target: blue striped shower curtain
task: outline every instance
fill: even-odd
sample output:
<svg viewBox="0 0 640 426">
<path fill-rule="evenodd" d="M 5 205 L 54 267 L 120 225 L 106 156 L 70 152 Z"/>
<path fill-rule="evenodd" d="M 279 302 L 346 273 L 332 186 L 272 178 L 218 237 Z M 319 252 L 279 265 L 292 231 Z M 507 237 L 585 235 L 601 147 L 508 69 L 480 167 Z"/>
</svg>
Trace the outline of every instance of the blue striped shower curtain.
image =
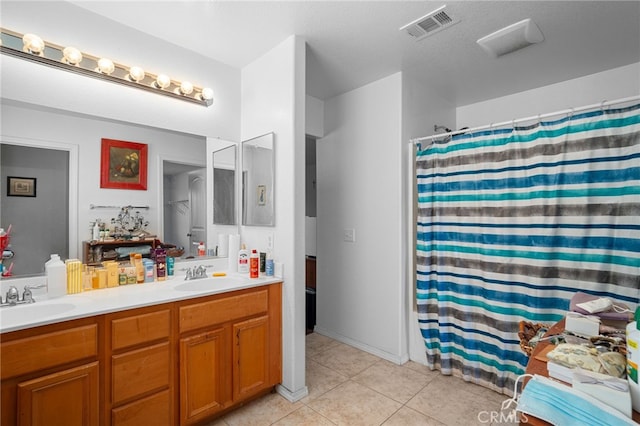
<svg viewBox="0 0 640 426">
<path fill-rule="evenodd" d="M 519 346 L 518 325 L 521 320 L 553 324 L 568 311 L 570 298 L 578 291 L 611 298 L 635 308 L 640 301 L 640 104 L 632 107 L 594 111 L 528 126 L 458 135 L 446 143 L 435 143 L 416 153 L 418 202 L 417 229 L 417 305 L 421 332 L 424 339 L 429 366 L 510 395 L 517 376 L 524 373 L 528 359 Z"/>
</svg>

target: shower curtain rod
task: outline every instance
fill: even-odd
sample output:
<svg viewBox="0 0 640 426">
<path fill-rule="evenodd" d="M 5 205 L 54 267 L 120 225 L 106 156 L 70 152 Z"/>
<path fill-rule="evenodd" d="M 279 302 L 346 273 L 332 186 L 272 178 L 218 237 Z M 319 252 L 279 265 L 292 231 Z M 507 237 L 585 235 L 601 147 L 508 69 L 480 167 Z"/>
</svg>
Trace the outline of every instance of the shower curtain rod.
<svg viewBox="0 0 640 426">
<path fill-rule="evenodd" d="M 588 110 L 600 108 L 617 104 L 636 101 L 640 100 L 640 95 L 636 95 L 611 101 L 603 101 L 597 104 L 588 105 L 577 108 L 571 108 L 551 113 L 541 114 L 534 116 L 485 125 L 471 128 L 457 130 L 446 133 L 442 133 L 429 136 L 411 139 L 409 142 L 415 144 L 423 141 L 446 137 L 470 132 L 474 132 L 482 130 L 502 127 L 508 125 L 514 125 L 518 123 L 552 117 L 560 115 L 571 114 Z"/>
</svg>

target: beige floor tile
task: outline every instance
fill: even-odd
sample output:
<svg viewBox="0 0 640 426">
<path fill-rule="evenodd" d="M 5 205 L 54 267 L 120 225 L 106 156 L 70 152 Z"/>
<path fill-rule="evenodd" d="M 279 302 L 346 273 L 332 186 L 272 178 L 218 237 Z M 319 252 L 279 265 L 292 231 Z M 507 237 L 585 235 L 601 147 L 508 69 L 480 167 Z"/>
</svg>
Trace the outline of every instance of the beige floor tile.
<svg viewBox="0 0 640 426">
<path fill-rule="evenodd" d="M 328 391 L 334 388 L 340 384 L 348 380 L 348 377 L 326 367 L 316 362 L 309 358 L 306 358 L 306 383 L 309 395 L 300 401 L 306 404 Z"/>
<path fill-rule="evenodd" d="M 348 377 L 353 377 L 380 360 L 380 358 L 345 344 L 339 343 L 309 358 L 322 365 Z"/>
<path fill-rule="evenodd" d="M 406 367 L 397 365 L 385 360 L 383 360 L 374 364 L 352 378 L 352 380 L 379 392 L 386 396 L 404 404 L 414 396 L 430 381 L 437 376 L 431 375 L 427 376 L 421 373 Z"/>
<path fill-rule="evenodd" d="M 306 356 L 308 357 L 316 355 L 321 352 L 327 349 L 340 343 L 340 342 L 326 336 L 316 333 L 312 333 L 307 335 L 306 336 Z"/>
<path fill-rule="evenodd" d="M 414 410 L 404 406 L 383 423 L 383 426 L 445 426 L 444 424 L 432 418 L 426 416 Z"/>
<path fill-rule="evenodd" d="M 469 390 L 469 384 L 459 379 L 448 376 L 439 376 L 430 382 L 413 398 L 408 402 L 406 406 L 435 419 L 447 425 L 478 425 L 487 424 L 484 420 L 483 413 L 495 410 L 495 401 L 490 401 Z"/>
<path fill-rule="evenodd" d="M 274 424 L 274 426 L 332 426 L 336 425 L 317 412 L 307 406 L 303 406 Z"/>
<path fill-rule="evenodd" d="M 403 405 L 378 393 L 373 390 L 352 381 L 348 381 L 327 392 L 307 405 L 311 408 L 338 425 L 347 425 L 351 426 L 362 425 L 370 426 L 381 424 L 398 410 Z"/>
<path fill-rule="evenodd" d="M 292 403 L 277 393 L 270 393 L 226 415 L 221 419 L 231 426 L 267 426 L 272 424 L 285 417 L 304 405 L 300 402 Z"/>
</svg>

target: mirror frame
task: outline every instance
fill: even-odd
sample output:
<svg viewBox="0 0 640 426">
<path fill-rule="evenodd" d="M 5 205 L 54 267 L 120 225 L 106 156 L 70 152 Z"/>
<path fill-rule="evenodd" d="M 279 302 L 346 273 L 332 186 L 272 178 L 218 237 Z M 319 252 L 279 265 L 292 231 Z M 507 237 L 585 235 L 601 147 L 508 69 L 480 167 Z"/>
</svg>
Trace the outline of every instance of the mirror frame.
<svg viewBox="0 0 640 426">
<path fill-rule="evenodd" d="M 266 134 L 242 141 L 241 168 L 241 182 L 242 226 L 275 226 L 275 142 L 274 133 L 271 132 Z M 252 171 L 251 164 L 247 164 L 248 157 L 247 153 L 248 147 L 260 148 L 270 151 L 270 155 L 266 162 L 269 170 L 262 174 L 267 177 L 255 176 L 255 170 Z M 265 207 L 261 212 L 264 217 L 260 219 L 251 213 L 248 207 L 250 203 L 257 208 Z M 246 188 L 250 184 L 255 190 Z M 257 199 L 260 197 L 264 197 L 261 202 Z M 252 182 L 258 178 L 259 182 Z"/>
</svg>

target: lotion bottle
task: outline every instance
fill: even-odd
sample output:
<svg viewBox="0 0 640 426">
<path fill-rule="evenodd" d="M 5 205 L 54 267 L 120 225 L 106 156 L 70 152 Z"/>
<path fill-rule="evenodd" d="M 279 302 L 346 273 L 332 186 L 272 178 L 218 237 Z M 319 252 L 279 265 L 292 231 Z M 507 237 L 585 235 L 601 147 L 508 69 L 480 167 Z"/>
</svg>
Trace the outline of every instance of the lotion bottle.
<svg viewBox="0 0 640 426">
<path fill-rule="evenodd" d="M 249 253 L 247 249 L 245 244 L 243 244 L 241 249 L 239 250 L 238 255 L 238 272 L 241 273 L 248 273 L 249 271 Z"/>
</svg>

